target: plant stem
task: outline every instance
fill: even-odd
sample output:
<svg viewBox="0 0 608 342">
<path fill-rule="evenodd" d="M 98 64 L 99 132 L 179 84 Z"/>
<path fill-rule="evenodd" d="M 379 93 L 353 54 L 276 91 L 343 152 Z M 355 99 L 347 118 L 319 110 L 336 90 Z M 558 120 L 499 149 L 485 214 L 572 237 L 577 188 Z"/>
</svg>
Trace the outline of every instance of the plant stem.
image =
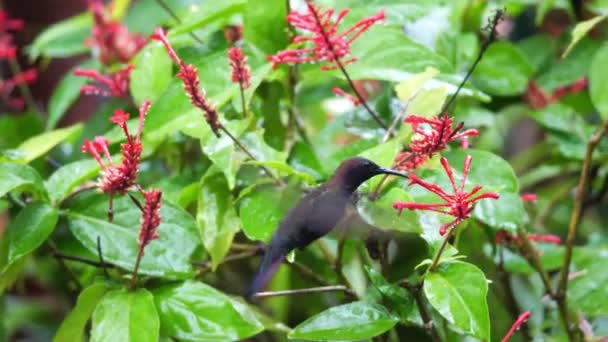
<svg viewBox="0 0 608 342">
<path fill-rule="evenodd" d="M 437 330 L 436 329 L 429 311 L 425 303 L 422 293 L 422 284 L 418 285 L 413 285 L 406 281 L 401 281 L 400 285 L 408 290 L 414 296 L 419 312 L 424 324 L 424 327 L 430 335 L 433 342 L 441 342 L 441 339 Z"/>
<path fill-rule="evenodd" d="M 505 270 L 504 265 L 504 249 L 502 246 L 498 246 L 499 260 L 497 267 L 497 274 L 502 286 L 505 293 L 505 304 L 513 319 L 514 322 L 519 318 L 520 314 L 520 310 L 518 306 L 515 298 L 513 289 L 511 285 L 509 273 Z M 521 328 L 522 333 L 525 337 L 525 340 L 530 341 L 533 339 L 528 328 L 525 324 Z"/>
<path fill-rule="evenodd" d="M 177 23 L 181 23 L 182 22 L 180 18 L 177 15 L 168 5 L 164 0 L 156 0 L 157 4 L 174 19 Z M 189 35 L 196 41 L 200 44 L 204 44 L 204 42 L 193 32 L 189 32 Z"/>
<path fill-rule="evenodd" d="M 247 117 L 247 108 L 245 100 L 245 93 L 244 89 L 243 84 L 242 82 L 239 82 L 240 94 L 242 105 L 242 117 L 245 118 Z"/>
<path fill-rule="evenodd" d="M 132 273 L 133 273 L 130 283 L 130 289 L 135 289 L 137 284 L 138 275 L 138 271 L 141 261 L 143 257 L 144 250 L 144 246 L 140 246 L 138 249 L 138 253 L 135 265 Z"/>
<path fill-rule="evenodd" d="M 37 107 L 34 99 L 28 84 L 21 82 L 18 85 L 21 94 L 25 100 L 27 105 L 28 110 L 34 113 L 41 114 Z M 19 64 L 15 58 L 11 58 L 9 61 L 9 66 L 13 75 L 19 75 L 22 71 Z"/>
<path fill-rule="evenodd" d="M 330 51 L 334 59 L 335 65 L 339 68 L 343 75 L 346 79 L 350 87 L 356 96 L 359 101 L 370 115 L 378 124 L 381 127 L 385 130 L 389 129 L 383 121 L 380 118 L 369 106 L 366 101 L 361 94 L 360 94 L 350 76 L 347 72 L 339 56 L 335 51 L 333 44 L 325 31 L 324 27 L 320 20 L 316 11 L 311 5 L 309 8 L 315 19 L 319 31 L 323 37 L 325 43 L 330 49 Z"/>
<path fill-rule="evenodd" d="M 58 251 L 53 251 L 53 255 L 54 257 L 66 260 L 80 263 L 85 264 L 91 266 L 102 268 L 112 268 L 116 266 L 112 264 L 105 262 L 100 262 L 93 260 L 76 256 L 70 255 L 65 254 Z"/>
<path fill-rule="evenodd" d="M 457 225 L 454 225 L 448 232 L 445 237 L 436 253 L 435 254 L 432 261 L 431 266 L 427 269 L 427 273 L 429 272 L 433 272 L 436 268 L 438 266 L 441 255 L 445 249 L 448 244 L 449 241 L 456 229 Z"/>
<path fill-rule="evenodd" d="M 294 263 L 288 263 L 286 264 L 298 270 L 302 276 L 306 277 L 314 281 L 323 286 L 330 286 L 331 284 L 325 279 L 317 273 L 312 270 L 305 265 L 296 261 L 292 262 Z"/>
<path fill-rule="evenodd" d="M 109 279 L 109 275 L 106 267 L 106 263 L 104 261 L 102 249 L 101 244 L 101 240 L 100 236 L 97 236 L 97 250 L 98 254 L 99 262 L 103 270 L 104 275 L 106 279 Z"/>
<path fill-rule="evenodd" d="M 304 294 L 314 293 L 331 292 L 344 292 L 352 295 L 352 291 L 347 287 L 343 285 L 332 285 L 328 286 L 325 286 L 309 288 L 289 290 L 259 292 L 253 295 L 254 298 L 264 298 L 282 296 L 286 296 Z"/>
</svg>

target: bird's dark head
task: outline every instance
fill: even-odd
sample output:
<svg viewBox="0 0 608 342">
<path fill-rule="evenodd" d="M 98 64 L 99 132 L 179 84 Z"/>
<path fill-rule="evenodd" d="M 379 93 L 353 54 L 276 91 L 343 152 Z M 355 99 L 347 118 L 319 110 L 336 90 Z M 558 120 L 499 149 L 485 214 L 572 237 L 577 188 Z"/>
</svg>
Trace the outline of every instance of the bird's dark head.
<svg viewBox="0 0 608 342">
<path fill-rule="evenodd" d="M 370 178 L 380 174 L 390 174 L 408 178 L 407 175 L 394 170 L 382 168 L 372 161 L 361 157 L 354 157 L 344 161 L 338 168 L 327 184 L 334 186 L 339 186 L 350 192 L 354 192 L 361 184 Z"/>
</svg>

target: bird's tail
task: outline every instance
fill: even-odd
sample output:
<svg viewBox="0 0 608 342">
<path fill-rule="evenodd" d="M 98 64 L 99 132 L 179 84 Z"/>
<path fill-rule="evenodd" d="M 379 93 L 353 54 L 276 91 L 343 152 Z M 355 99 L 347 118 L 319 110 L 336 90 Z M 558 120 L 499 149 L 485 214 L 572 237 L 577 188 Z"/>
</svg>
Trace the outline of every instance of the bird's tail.
<svg viewBox="0 0 608 342">
<path fill-rule="evenodd" d="M 247 301 L 251 300 L 256 293 L 264 289 L 267 284 L 277 270 L 282 261 L 287 254 L 282 248 L 278 248 L 271 243 L 267 248 L 258 270 L 246 291 L 244 296 Z"/>
</svg>

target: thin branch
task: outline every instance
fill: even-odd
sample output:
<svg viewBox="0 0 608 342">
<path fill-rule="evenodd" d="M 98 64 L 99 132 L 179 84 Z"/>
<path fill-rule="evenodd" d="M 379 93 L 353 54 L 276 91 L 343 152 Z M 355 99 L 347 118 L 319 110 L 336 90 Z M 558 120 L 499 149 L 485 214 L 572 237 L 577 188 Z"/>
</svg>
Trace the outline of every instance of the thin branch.
<svg viewBox="0 0 608 342">
<path fill-rule="evenodd" d="M 139 200 L 132 194 L 131 193 L 127 193 L 129 197 L 136 206 L 143 212 L 144 210 L 143 206 Z"/>
<path fill-rule="evenodd" d="M 81 291 L 83 287 L 75 273 L 71 270 L 62 258 L 57 257 L 58 249 L 54 242 L 50 239 L 47 240 L 47 245 L 51 248 L 53 256 L 60 266 L 62 268 L 63 268 L 74 283 L 76 287 L 78 292 L 80 292 Z"/>
<path fill-rule="evenodd" d="M 98 254 L 99 262 L 103 270 L 104 275 L 106 279 L 109 279 L 109 275 L 106 266 L 105 267 L 106 264 L 104 260 L 103 255 L 101 244 L 101 239 L 99 235 L 97 237 L 97 250 Z"/>
<path fill-rule="evenodd" d="M 454 225 L 448 232 L 445 236 L 439 248 L 435 254 L 432 261 L 431 265 L 427 270 L 427 272 L 432 272 L 435 270 L 439 263 L 442 254 L 448 243 L 450 239 L 454 233 L 458 225 Z"/>
<path fill-rule="evenodd" d="M 76 256 L 64 254 L 64 253 L 57 251 L 53 250 L 53 256 L 61 259 L 80 263 L 95 267 L 102 268 L 114 268 L 115 266 L 116 265 L 110 263 L 104 262 L 100 262 L 93 260 Z"/>
<path fill-rule="evenodd" d="M 130 289 L 135 289 L 137 285 L 138 275 L 138 270 L 142 259 L 144 254 L 144 248 L 140 247 L 138 251 L 137 257 L 132 273 L 132 277 L 129 285 Z"/>
<path fill-rule="evenodd" d="M 245 98 L 245 93 L 244 89 L 243 84 L 242 82 L 239 82 L 240 94 L 242 105 L 242 117 L 245 118 L 247 117 L 247 108 Z"/>
<path fill-rule="evenodd" d="M 181 23 L 182 22 L 180 18 L 177 15 L 168 5 L 164 0 L 156 0 L 157 4 L 174 19 L 177 23 Z M 203 46 L 204 42 L 193 32 L 189 32 L 189 35 L 196 41 Z"/>
<path fill-rule="evenodd" d="M 34 99 L 28 84 L 22 82 L 18 83 L 19 90 L 21 94 L 25 100 L 29 111 L 40 114 L 40 112 L 37 107 Z M 17 75 L 22 72 L 21 68 L 19 64 L 15 58 L 11 58 L 9 61 L 9 66 L 13 75 Z"/>
<path fill-rule="evenodd" d="M 249 258 L 256 255 L 262 255 L 263 249 L 257 250 L 252 250 L 239 253 L 227 256 L 221 263 L 226 263 L 240 260 Z M 193 265 L 201 267 L 203 272 L 212 268 L 212 262 L 208 261 L 196 262 L 192 262 Z"/>
<path fill-rule="evenodd" d="M 387 141 L 393 134 L 398 124 L 403 118 L 407 112 L 408 108 L 413 100 L 415 99 L 422 89 L 422 88 L 417 89 L 413 94 L 412 93 L 405 103 L 403 108 L 400 112 L 395 118 L 391 124 L 389 128 L 385 134 L 382 140 L 383 143 Z"/>
<path fill-rule="evenodd" d="M 514 321 L 518 319 L 520 314 L 520 310 L 518 306 L 515 298 L 513 289 L 511 285 L 510 274 L 505 270 L 504 265 L 504 249 L 502 246 L 498 246 L 499 262 L 497 266 L 497 274 L 506 295 L 505 298 L 506 306 L 512 317 Z M 527 325 L 523 325 L 521 329 L 526 341 L 531 341 L 532 337 L 528 328 Z"/>
<path fill-rule="evenodd" d="M 271 291 L 259 292 L 253 295 L 254 298 L 264 298 L 281 296 L 285 296 L 305 294 L 315 293 L 332 292 L 343 292 L 350 295 L 353 295 L 352 290 L 347 287 L 343 285 L 331 285 L 329 286 L 325 286 L 309 288 L 289 290 L 275 291 Z"/>
<path fill-rule="evenodd" d="M 479 63 L 482 59 L 485 53 L 488 48 L 496 39 L 497 35 L 496 28 L 498 24 L 502 19 L 504 14 L 504 10 L 497 10 L 489 24 L 489 36 L 482 45 L 476 59 L 471 67 L 467 72 L 464 78 L 459 85 L 454 93 L 448 101 L 443 106 L 440 113 L 447 113 L 447 111 L 474 71 Z"/>
<path fill-rule="evenodd" d="M 429 311 L 426 306 L 422 292 L 422 284 L 416 286 L 411 284 L 407 281 L 401 281 L 399 286 L 406 288 L 414 296 L 419 312 L 424 324 L 424 327 L 430 335 L 433 342 L 440 342 L 442 341 L 437 330 L 436 329 Z"/>
<path fill-rule="evenodd" d="M 334 58 L 335 64 L 340 70 L 344 76 L 346 78 L 347 82 L 359 101 L 370 115 L 378 124 L 381 127 L 385 130 L 389 129 L 383 121 L 380 118 L 369 106 L 364 98 L 357 89 L 349 75 L 340 59 L 339 55 L 335 51 L 334 46 L 329 38 L 321 21 L 316 10 L 314 10 L 311 6 L 310 11 L 314 17 L 319 31 L 323 37 L 327 46 L 329 46 L 331 52 Z"/>
<path fill-rule="evenodd" d="M 288 265 L 298 270 L 301 275 L 314 281 L 323 286 L 330 286 L 331 284 L 325 279 L 320 275 L 303 264 L 296 261 L 295 261 L 291 263 L 285 263 Z"/>
</svg>

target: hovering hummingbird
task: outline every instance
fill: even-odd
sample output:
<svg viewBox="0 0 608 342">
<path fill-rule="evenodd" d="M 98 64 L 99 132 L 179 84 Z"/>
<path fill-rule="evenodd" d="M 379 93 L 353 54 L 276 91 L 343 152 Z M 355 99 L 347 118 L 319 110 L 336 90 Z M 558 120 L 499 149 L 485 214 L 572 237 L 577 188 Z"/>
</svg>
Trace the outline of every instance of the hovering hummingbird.
<svg viewBox="0 0 608 342">
<path fill-rule="evenodd" d="M 383 174 L 395 175 L 407 178 L 407 175 L 397 171 L 383 168 L 368 159 L 358 157 L 354 157 L 343 162 L 327 182 L 311 191 L 294 206 L 286 215 L 280 223 L 265 251 L 264 255 L 258 270 L 245 294 L 245 298 L 251 299 L 253 295 L 263 289 L 269 281 L 286 255 L 296 248 L 301 249 L 330 232 L 344 216 L 346 208 L 353 194 L 362 183 L 376 175 Z"/>
</svg>

